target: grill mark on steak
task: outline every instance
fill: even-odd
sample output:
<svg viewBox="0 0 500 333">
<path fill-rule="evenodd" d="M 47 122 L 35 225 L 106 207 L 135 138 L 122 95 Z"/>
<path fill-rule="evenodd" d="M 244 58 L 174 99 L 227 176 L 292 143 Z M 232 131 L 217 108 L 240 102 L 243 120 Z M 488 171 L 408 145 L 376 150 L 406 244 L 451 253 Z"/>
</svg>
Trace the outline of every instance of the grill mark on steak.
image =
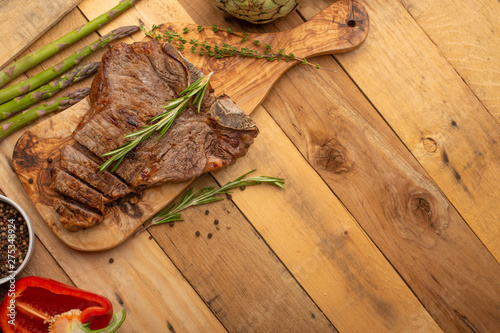
<svg viewBox="0 0 500 333">
<path fill-rule="evenodd" d="M 54 167 L 54 180 L 52 186 L 61 193 L 102 211 L 107 199 L 93 187 L 115 199 L 122 195 L 110 191 L 115 186 L 105 187 L 101 186 L 105 181 L 97 182 L 96 165 L 102 163 L 101 155 L 119 147 L 127 140 L 125 136 L 148 124 L 148 120 L 164 111 L 161 107 L 177 96 L 188 86 L 204 75 L 186 59 L 170 43 L 147 42 L 130 44 L 119 43 L 110 48 L 103 56 L 101 65 L 93 81 L 90 98 L 91 110 L 85 115 L 72 136 L 83 149 L 82 155 L 87 157 L 86 162 L 74 162 L 72 168 L 67 165 L 64 157 L 64 165 L 71 174 Z M 193 106 L 188 106 L 162 137 L 157 132 L 126 155 L 112 177 L 122 182 L 116 184 L 131 186 L 134 191 L 171 182 L 185 181 L 221 167 L 233 164 L 237 158 L 244 156 L 259 131 L 254 122 L 227 96 L 215 96 L 210 86 L 202 101 L 200 114 Z M 71 219 L 61 215 L 67 225 Z M 87 198 L 81 199 L 81 192 L 86 193 Z M 126 200 L 120 199 L 119 206 Z"/>
<path fill-rule="evenodd" d="M 54 199 L 53 206 L 54 210 L 59 214 L 59 218 L 60 222 L 64 227 L 70 231 L 77 231 L 83 228 L 91 227 L 102 222 L 103 220 L 103 216 L 97 213 L 92 211 L 85 207 L 73 201 L 67 200 L 60 198 Z"/>
</svg>

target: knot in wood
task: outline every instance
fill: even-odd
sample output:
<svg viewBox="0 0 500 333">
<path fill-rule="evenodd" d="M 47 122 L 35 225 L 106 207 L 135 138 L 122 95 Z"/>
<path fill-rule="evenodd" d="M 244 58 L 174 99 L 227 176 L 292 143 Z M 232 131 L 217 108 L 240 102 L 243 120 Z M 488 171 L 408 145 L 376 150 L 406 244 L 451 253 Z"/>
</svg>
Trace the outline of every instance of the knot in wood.
<svg viewBox="0 0 500 333">
<path fill-rule="evenodd" d="M 425 150 L 432 153 L 436 152 L 437 148 L 437 144 L 435 140 L 431 138 L 427 137 L 423 139 L 423 145 Z"/>
<path fill-rule="evenodd" d="M 440 197 L 437 197 L 422 187 L 415 187 L 410 185 L 401 187 L 390 186 L 386 188 L 387 190 L 386 197 L 387 203 L 384 207 L 385 214 L 390 219 L 395 231 L 401 238 L 415 242 L 420 246 L 424 248 L 433 248 L 439 240 L 447 238 L 446 232 L 449 222 L 449 206 L 446 200 Z"/>
<path fill-rule="evenodd" d="M 331 171 L 337 173 L 347 172 L 352 168 L 352 163 L 347 156 L 345 148 L 335 139 L 331 139 L 322 145 L 318 150 L 315 156 L 315 160 L 316 164 L 320 166 L 326 170 Z"/>
<path fill-rule="evenodd" d="M 425 247 L 429 247 L 433 246 L 439 237 L 444 237 L 448 222 L 446 218 L 443 214 L 439 214 L 440 209 L 437 200 L 431 195 L 425 191 L 416 191 L 410 194 L 407 205 L 408 212 L 412 217 L 407 226 L 409 232 L 415 240 Z"/>
<path fill-rule="evenodd" d="M 410 200 L 411 211 L 412 211 L 414 216 L 419 219 L 421 219 L 429 223 L 430 224 L 432 224 L 432 219 L 431 221 L 432 213 L 431 206 L 429 202 L 424 198 L 420 196 L 413 196 Z"/>
</svg>

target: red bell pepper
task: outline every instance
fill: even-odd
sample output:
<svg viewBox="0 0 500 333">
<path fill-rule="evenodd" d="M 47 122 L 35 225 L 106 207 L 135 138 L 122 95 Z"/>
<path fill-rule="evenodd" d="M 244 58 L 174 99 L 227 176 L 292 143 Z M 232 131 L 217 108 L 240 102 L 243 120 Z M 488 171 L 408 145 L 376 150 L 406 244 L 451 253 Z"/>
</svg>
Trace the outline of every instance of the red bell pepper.
<svg viewBox="0 0 500 333">
<path fill-rule="evenodd" d="M 12 284 L 0 307 L 0 327 L 4 333 L 60 333 L 95 332 L 108 333 L 115 332 L 121 325 L 125 318 L 125 309 L 113 315 L 112 303 L 106 298 L 50 279 L 32 276 L 23 278 Z"/>
</svg>

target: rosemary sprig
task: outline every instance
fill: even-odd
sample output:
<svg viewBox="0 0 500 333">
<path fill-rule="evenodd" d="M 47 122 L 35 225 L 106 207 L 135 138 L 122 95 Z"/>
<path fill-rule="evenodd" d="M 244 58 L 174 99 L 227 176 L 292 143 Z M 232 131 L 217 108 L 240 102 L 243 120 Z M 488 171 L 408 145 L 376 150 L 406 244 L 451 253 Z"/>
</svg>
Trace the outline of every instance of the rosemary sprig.
<svg viewBox="0 0 500 333">
<path fill-rule="evenodd" d="M 306 58 L 297 57 L 292 53 L 286 53 L 281 48 L 278 52 L 274 51 L 270 44 L 264 44 L 257 40 L 250 38 L 248 32 L 236 32 L 230 28 L 225 29 L 213 24 L 211 27 L 197 26 L 196 31 L 200 32 L 206 29 L 210 29 L 216 33 L 222 32 L 241 37 L 241 43 L 248 40 L 253 42 L 255 47 L 260 47 L 262 51 L 245 47 L 237 47 L 226 43 L 222 45 L 214 44 L 210 44 L 205 41 L 201 42 L 195 39 L 187 39 L 182 36 L 190 32 L 189 28 L 183 28 L 182 33 L 167 30 L 162 34 L 156 33 L 160 26 L 153 25 L 151 30 L 147 32 L 141 22 L 140 28 L 147 36 L 155 40 L 159 40 L 164 39 L 176 47 L 179 51 L 183 51 L 187 48 L 193 53 L 198 53 L 199 55 L 213 57 L 217 59 L 234 56 L 251 57 L 259 59 L 264 59 L 268 62 L 281 61 L 289 62 L 290 61 L 296 61 L 313 67 L 317 69 L 321 69 L 331 71 L 331 69 L 324 68 L 317 64 L 310 63 Z"/>
<path fill-rule="evenodd" d="M 223 200 L 225 199 L 217 196 L 219 194 L 228 194 L 231 189 L 267 183 L 284 189 L 284 178 L 280 178 L 265 176 L 260 176 L 248 178 L 244 178 L 248 175 L 256 170 L 254 169 L 237 178 L 234 180 L 227 183 L 218 189 L 211 187 L 205 187 L 195 193 L 192 188 L 185 192 L 185 193 L 177 204 L 173 203 L 155 215 L 151 221 L 142 228 L 136 232 L 136 235 L 153 225 L 157 225 L 170 222 L 183 221 L 181 215 L 181 211 L 192 206 L 201 205 Z"/>
<path fill-rule="evenodd" d="M 165 111 L 154 117 L 148 120 L 153 124 L 144 127 L 141 129 L 125 136 L 126 139 L 132 139 L 122 144 L 119 148 L 101 155 L 101 157 L 111 156 L 108 160 L 99 167 L 99 171 L 103 172 L 114 163 L 112 171 L 115 171 L 127 154 L 157 131 L 160 131 L 159 138 L 165 134 L 171 126 L 173 122 L 189 104 L 192 98 L 192 104 L 197 106 L 198 113 L 200 112 L 201 104 L 209 83 L 211 73 L 199 79 L 188 87 L 180 94 L 178 98 L 172 100 L 162 107 Z"/>
</svg>

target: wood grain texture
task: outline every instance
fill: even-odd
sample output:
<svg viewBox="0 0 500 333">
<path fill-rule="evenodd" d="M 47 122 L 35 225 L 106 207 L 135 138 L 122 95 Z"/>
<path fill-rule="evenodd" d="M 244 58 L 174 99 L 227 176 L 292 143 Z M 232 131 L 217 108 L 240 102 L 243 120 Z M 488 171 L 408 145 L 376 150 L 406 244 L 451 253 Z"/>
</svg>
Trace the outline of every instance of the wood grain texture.
<svg viewBox="0 0 500 333">
<path fill-rule="evenodd" d="M 496 121 L 500 123 L 500 33 L 500 2 L 495 0 L 478 0 L 473 2 L 461 0 L 428 1 L 416 0 L 401 0 L 401 2 L 422 29 L 436 45 L 439 50 L 446 58 L 464 80 L 488 111 L 492 114 Z"/>
<path fill-rule="evenodd" d="M 75 285 L 80 288 L 98 293 L 110 299 L 116 312 L 123 307 L 127 312 L 127 318 L 121 329 L 125 332 L 168 332 L 172 326 L 182 331 L 195 331 L 226 332 L 222 326 L 153 239 L 145 233 L 128 242 L 126 246 L 119 247 L 105 252 L 80 252 L 70 249 L 56 238 L 34 206 L 30 204 L 30 200 L 10 165 L 10 161 L 0 153 L 0 167 L 2 171 L 2 189 L 7 196 L 24 207 L 32 222 L 37 236 Z"/>
<path fill-rule="evenodd" d="M 369 38 L 363 46 L 363 52 L 353 52 L 349 56 L 337 55 L 337 59 L 411 152 L 463 218 L 498 261 L 500 257 L 500 207 L 497 203 L 500 197 L 500 126 L 484 107 L 462 79 L 398 1 L 377 1 L 365 2 L 372 23 Z M 328 0 L 308 3 L 300 12 L 307 18 L 328 4 Z"/>
<path fill-rule="evenodd" d="M 251 331 L 256 332 L 337 332 L 315 303 L 310 298 L 234 204 L 229 199 L 213 204 L 194 208 L 183 212 L 184 222 L 150 228 L 150 233 L 208 306 L 229 332 Z M 198 178 L 192 185 L 196 190 L 206 186 L 218 186 L 208 174 Z M 261 192 L 261 187 L 249 187 L 244 191 Z M 284 190 L 273 188 L 265 192 L 279 192 Z"/>
<path fill-rule="evenodd" d="M 71 135 L 83 116 L 89 108 L 87 102 L 82 102 L 30 130 L 19 140 L 13 155 L 14 167 L 30 196 L 49 226 L 61 240 L 74 249 L 92 251 L 108 249 L 116 246 L 132 235 L 136 229 L 175 197 L 189 183 L 168 184 L 145 191 L 143 197 L 138 205 L 131 205 L 127 202 L 112 207 L 101 225 L 76 232 L 68 232 L 58 221 L 58 216 L 52 208 L 52 202 L 57 194 L 49 188 L 51 166 L 43 163 L 49 156 L 57 162 L 60 147 L 64 144 L 72 142 Z M 270 43 L 277 49 L 284 48 L 287 53 L 292 52 L 300 57 L 318 54 L 344 52 L 360 46 L 366 38 L 368 27 L 368 19 L 362 7 L 358 5 L 351 7 L 348 1 L 342 1 L 330 6 L 312 20 L 290 31 L 264 34 L 250 34 L 249 38 L 261 40 L 263 44 Z M 209 58 L 185 52 L 185 56 L 205 73 L 214 72 L 211 82 L 217 93 L 230 95 L 248 114 L 262 101 L 278 78 L 294 64 L 281 61 L 263 70 L 263 60 L 246 58 L 231 58 L 214 61 Z M 215 40 L 221 45 L 225 42 L 236 43 L 233 36 L 224 33 L 215 35 L 208 30 L 197 38 L 210 41 Z M 179 23 L 170 25 L 180 31 L 188 24 Z M 316 29 L 330 33 L 313 34 Z M 353 28 L 348 25 L 348 21 L 357 22 Z M 304 42 L 309 35 L 314 43 Z M 314 45 L 323 45 L 315 49 Z M 241 82 L 242 77 L 249 78 Z M 254 43 L 248 40 L 247 44 Z M 353 12 L 348 11 L 354 8 Z"/>
<path fill-rule="evenodd" d="M 247 155 L 230 168 L 212 173 L 219 183 L 224 183 L 255 167 L 258 173 L 286 178 L 285 191 L 279 191 L 269 187 L 248 188 L 244 191 L 234 191 L 231 198 L 306 291 L 340 332 L 402 332 L 440 332 L 440 328 L 404 283 L 393 268 L 316 172 L 265 110 L 260 106 L 251 116 L 262 131 Z"/>
<path fill-rule="evenodd" d="M 3 36 L 0 40 L 0 68 L 2 68 L 28 47 L 39 37 L 67 13 L 82 1 L 80 0 L 64 0 L 44 1 L 28 0 L 30 1 L 14 0 L 5 0 L 0 2 L 0 30 Z"/>
<path fill-rule="evenodd" d="M 323 60 L 322 65 L 337 69 L 335 74 L 313 72 L 305 76 L 293 70 L 275 86 L 276 93 L 264 101 L 263 105 L 284 130 L 301 152 L 345 205 L 365 231 L 405 280 L 444 331 L 465 331 L 472 327 L 478 331 L 492 331 L 500 325 L 500 315 L 493 310 L 500 307 L 500 266 L 431 179 L 362 95 L 350 80 L 333 61 Z M 319 93 L 305 105 L 296 108 L 305 97 L 297 87 L 304 84 L 320 92 L 325 88 L 329 93 Z"/>
<path fill-rule="evenodd" d="M 326 57 L 311 60 L 320 63 L 322 67 L 334 69 L 334 73 L 298 68 L 291 69 L 275 86 L 263 105 L 303 155 L 339 197 L 367 233 L 394 266 L 445 331 L 465 331 L 472 328 L 478 331 L 491 331 L 500 325 L 500 318 L 496 311 L 500 306 L 500 275 L 498 264 L 439 189 L 336 62 Z M 193 8 L 200 8 L 196 16 L 205 24 L 211 22 L 225 26 L 225 21 L 218 19 L 218 14 L 195 4 Z M 363 47 L 355 52 L 362 55 L 365 51 Z M 309 89 L 316 92 L 312 97 Z"/>
</svg>

